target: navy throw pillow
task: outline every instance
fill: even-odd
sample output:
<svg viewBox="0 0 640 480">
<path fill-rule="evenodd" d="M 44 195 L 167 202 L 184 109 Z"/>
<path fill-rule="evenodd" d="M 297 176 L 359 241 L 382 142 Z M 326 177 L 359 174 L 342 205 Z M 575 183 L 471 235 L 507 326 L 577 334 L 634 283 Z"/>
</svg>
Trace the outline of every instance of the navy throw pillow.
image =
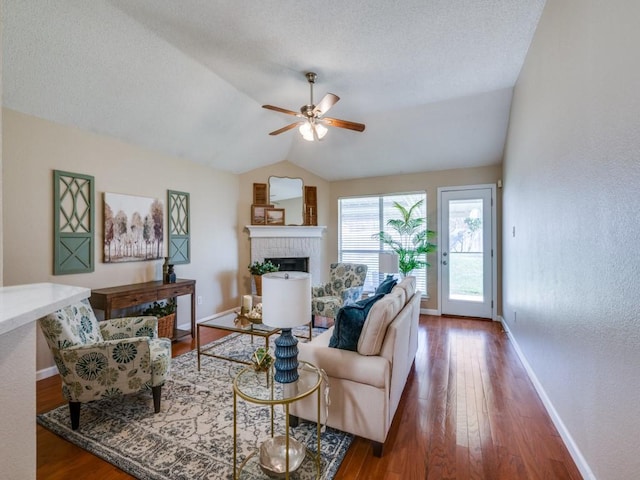
<svg viewBox="0 0 640 480">
<path fill-rule="evenodd" d="M 357 345 L 365 321 L 369 311 L 375 302 L 382 298 L 385 294 L 378 294 L 348 305 L 343 306 L 338 311 L 335 320 L 333 333 L 329 343 L 329 347 L 357 351 Z"/>
<path fill-rule="evenodd" d="M 390 293 L 393 288 L 397 283 L 397 279 L 396 279 L 391 275 L 387 275 L 386 279 L 382 282 L 380 284 L 377 288 L 375 292 L 376 295 L 382 293 L 382 294 L 386 294 Z"/>
</svg>

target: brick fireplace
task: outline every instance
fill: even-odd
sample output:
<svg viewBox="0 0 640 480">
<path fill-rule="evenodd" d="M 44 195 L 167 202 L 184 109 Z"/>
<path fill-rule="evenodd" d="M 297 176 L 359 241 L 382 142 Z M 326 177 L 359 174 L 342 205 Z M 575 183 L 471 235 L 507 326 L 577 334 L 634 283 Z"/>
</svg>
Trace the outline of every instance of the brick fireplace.
<svg viewBox="0 0 640 480">
<path fill-rule="evenodd" d="M 322 226 L 270 226 L 253 225 L 245 227 L 250 231 L 251 251 L 251 262 L 259 261 L 261 262 L 268 258 L 288 259 L 292 260 L 303 259 L 307 262 L 308 271 L 311 275 L 313 284 L 321 283 L 323 266 L 322 236 L 326 227 Z"/>
</svg>

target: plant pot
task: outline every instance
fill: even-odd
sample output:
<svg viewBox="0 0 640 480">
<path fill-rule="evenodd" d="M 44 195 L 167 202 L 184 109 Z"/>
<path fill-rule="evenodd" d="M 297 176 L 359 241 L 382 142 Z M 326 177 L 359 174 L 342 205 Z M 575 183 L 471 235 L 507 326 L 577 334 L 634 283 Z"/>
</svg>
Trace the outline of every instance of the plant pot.
<svg viewBox="0 0 640 480">
<path fill-rule="evenodd" d="M 253 275 L 253 278 L 255 283 L 256 291 L 256 295 L 261 296 L 262 294 L 262 276 L 260 275 Z"/>
<path fill-rule="evenodd" d="M 158 338 L 167 338 L 172 339 L 175 325 L 176 313 L 173 313 L 166 316 L 158 318 Z"/>
</svg>

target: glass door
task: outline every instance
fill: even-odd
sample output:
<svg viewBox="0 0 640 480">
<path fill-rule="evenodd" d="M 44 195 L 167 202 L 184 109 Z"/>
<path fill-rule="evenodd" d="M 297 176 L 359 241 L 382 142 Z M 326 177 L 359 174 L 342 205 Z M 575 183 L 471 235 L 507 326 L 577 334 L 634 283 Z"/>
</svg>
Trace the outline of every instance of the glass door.
<svg viewBox="0 0 640 480">
<path fill-rule="evenodd" d="M 441 233 L 439 254 L 441 267 L 441 313 L 445 314 L 489 318 L 493 317 L 493 254 L 492 237 L 493 227 L 492 188 L 473 188 L 475 189 L 440 190 Z"/>
</svg>

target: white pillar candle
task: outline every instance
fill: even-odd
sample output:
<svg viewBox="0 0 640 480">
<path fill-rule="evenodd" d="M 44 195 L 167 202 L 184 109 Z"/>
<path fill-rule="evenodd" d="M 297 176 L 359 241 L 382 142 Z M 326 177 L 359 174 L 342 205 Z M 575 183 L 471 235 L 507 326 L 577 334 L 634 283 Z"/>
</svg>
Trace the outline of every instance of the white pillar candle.
<svg viewBox="0 0 640 480">
<path fill-rule="evenodd" d="M 243 296 L 242 305 L 242 309 L 246 312 L 247 312 L 251 311 L 252 307 L 252 296 L 250 295 L 245 295 Z"/>
</svg>

